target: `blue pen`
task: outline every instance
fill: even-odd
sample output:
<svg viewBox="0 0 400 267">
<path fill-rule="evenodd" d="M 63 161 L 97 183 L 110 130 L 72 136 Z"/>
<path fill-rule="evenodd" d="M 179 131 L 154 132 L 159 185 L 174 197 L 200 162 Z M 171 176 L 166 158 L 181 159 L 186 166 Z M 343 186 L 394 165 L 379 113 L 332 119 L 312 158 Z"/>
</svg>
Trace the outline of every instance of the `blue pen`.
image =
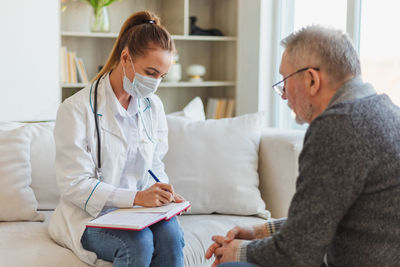
<svg viewBox="0 0 400 267">
<path fill-rule="evenodd" d="M 148 171 L 153 178 L 156 182 L 160 182 L 160 181 L 153 172 L 149 169 Z"/>
</svg>

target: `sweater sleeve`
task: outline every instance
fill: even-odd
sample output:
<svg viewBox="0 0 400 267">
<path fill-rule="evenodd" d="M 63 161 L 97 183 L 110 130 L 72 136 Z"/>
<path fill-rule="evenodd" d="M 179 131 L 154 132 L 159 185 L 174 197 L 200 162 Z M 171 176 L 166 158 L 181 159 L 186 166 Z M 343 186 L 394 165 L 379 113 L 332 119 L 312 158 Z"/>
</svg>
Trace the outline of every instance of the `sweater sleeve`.
<svg viewBox="0 0 400 267">
<path fill-rule="evenodd" d="M 307 132 L 303 148 L 299 158 L 299 174 L 296 185 L 296 192 L 291 203 L 287 220 L 278 233 L 269 238 L 252 241 L 246 245 L 246 255 L 248 261 L 264 266 L 319 266 L 322 262 L 328 246 L 334 237 L 337 228 L 341 220 L 362 191 L 366 174 L 366 164 L 357 142 L 357 138 L 350 119 L 345 115 L 334 114 L 317 118 L 311 124 Z"/>
<path fill-rule="evenodd" d="M 266 237 L 272 236 L 274 234 L 280 231 L 281 228 L 285 222 L 286 222 L 287 218 L 280 218 L 278 219 L 268 220 L 265 225 L 268 233 Z"/>
<path fill-rule="evenodd" d="M 280 219 L 275 219 L 269 220 L 265 223 L 265 227 L 260 235 L 264 236 L 262 237 L 264 238 L 269 237 L 278 232 L 282 226 L 286 221 L 286 218 L 278 218 Z M 237 261 L 247 262 L 247 244 L 251 241 L 244 241 L 239 247 L 236 257 Z"/>
</svg>

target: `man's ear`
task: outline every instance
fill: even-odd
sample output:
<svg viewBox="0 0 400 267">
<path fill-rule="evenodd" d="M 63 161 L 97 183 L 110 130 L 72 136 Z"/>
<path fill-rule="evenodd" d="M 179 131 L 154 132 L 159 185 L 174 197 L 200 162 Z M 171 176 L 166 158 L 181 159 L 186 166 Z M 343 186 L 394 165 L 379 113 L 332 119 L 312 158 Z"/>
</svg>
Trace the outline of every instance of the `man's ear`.
<svg viewBox="0 0 400 267">
<path fill-rule="evenodd" d="M 306 81 L 309 88 L 309 91 L 311 96 L 315 96 L 318 92 L 320 89 L 321 82 L 320 78 L 319 71 L 315 70 L 310 68 L 310 69 L 307 70 L 306 75 Z"/>
</svg>

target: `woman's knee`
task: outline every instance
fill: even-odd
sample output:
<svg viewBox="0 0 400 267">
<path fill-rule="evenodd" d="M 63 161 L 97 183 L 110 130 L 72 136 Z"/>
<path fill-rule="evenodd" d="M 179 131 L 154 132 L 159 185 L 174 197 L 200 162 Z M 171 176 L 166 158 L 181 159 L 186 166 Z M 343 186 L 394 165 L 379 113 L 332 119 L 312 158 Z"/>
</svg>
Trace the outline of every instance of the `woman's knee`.
<svg viewBox="0 0 400 267">
<path fill-rule="evenodd" d="M 184 247 L 184 239 L 183 232 L 176 218 L 173 218 L 169 221 L 163 221 L 155 225 L 151 229 L 153 232 L 155 239 L 155 243 L 162 244 L 162 246 L 177 247 Z"/>
<path fill-rule="evenodd" d="M 125 259 L 129 258 L 128 262 L 133 264 L 127 266 L 149 266 L 154 251 L 153 236 L 152 232 L 147 229 L 144 229 L 140 231 L 124 231 L 123 237 L 122 239 L 124 243 L 123 248 L 120 252 L 116 257 L 120 256 Z"/>
<path fill-rule="evenodd" d="M 97 229 L 97 231 L 86 231 L 81 241 L 84 248 L 96 253 L 99 258 L 113 262 L 115 266 L 149 266 L 154 251 L 153 236 L 152 232 L 148 229 L 145 229 L 141 231 L 129 231 L 105 229 Z"/>
<path fill-rule="evenodd" d="M 153 233 L 147 228 L 140 231 L 124 231 L 126 232 L 125 241 L 128 248 L 133 251 L 148 251 L 150 255 L 154 252 Z"/>
</svg>

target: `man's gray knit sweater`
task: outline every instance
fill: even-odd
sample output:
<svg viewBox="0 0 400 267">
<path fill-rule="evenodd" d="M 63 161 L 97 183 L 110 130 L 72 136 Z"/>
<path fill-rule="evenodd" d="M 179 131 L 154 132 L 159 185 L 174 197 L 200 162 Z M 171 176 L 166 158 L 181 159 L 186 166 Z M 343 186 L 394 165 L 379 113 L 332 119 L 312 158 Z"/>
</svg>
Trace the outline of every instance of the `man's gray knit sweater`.
<svg viewBox="0 0 400 267">
<path fill-rule="evenodd" d="M 345 83 L 336 93 L 325 111 L 310 124 L 305 137 L 303 149 L 299 158 L 299 174 L 296 186 L 296 192 L 290 206 L 287 220 L 278 233 L 269 238 L 248 243 L 245 248 L 248 261 L 264 266 L 296 266 L 319 267 L 326 253 L 329 267 L 344 266 L 400 266 L 400 109 L 392 103 L 386 95 L 377 95 L 370 84 L 365 84 L 357 77 Z"/>
</svg>

